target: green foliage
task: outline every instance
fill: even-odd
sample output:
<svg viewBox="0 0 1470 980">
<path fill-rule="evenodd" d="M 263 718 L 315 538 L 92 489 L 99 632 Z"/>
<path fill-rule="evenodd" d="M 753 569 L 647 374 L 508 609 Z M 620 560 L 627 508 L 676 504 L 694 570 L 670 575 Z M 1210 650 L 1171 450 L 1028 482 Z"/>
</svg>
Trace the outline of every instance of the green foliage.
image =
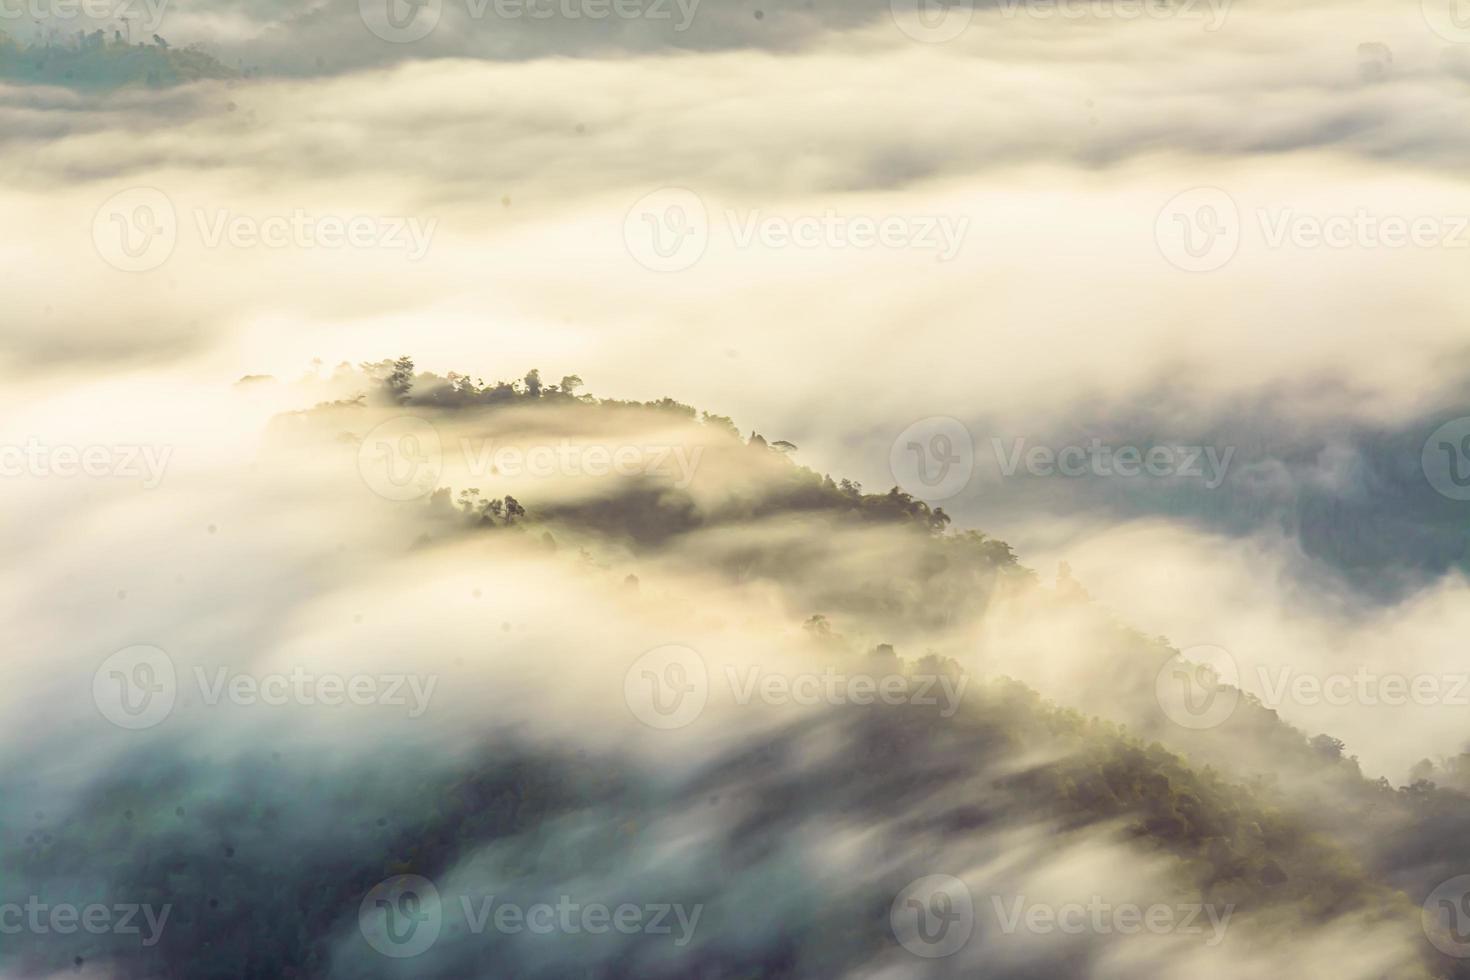
<svg viewBox="0 0 1470 980">
<path fill-rule="evenodd" d="M 430 494 L 428 504 L 431 511 L 441 517 L 455 515 L 470 527 L 481 528 L 512 527 L 526 517 L 526 510 L 515 497 L 507 495 L 503 498 L 482 498 L 479 488 L 469 488 L 462 491 L 451 505 L 449 488 L 438 488 Z"/>
</svg>

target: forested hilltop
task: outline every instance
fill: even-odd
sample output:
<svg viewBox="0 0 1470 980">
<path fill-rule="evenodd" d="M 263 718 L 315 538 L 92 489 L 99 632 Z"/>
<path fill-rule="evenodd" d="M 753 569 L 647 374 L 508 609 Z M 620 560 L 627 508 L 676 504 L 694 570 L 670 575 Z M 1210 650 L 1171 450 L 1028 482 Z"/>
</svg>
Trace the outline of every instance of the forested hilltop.
<svg viewBox="0 0 1470 980">
<path fill-rule="evenodd" d="M 106 89 L 134 85 L 163 87 L 206 79 L 229 79 L 238 74 L 218 61 L 214 56 L 197 47 L 174 48 L 155 34 L 153 41 L 129 43 L 119 30 L 110 35 L 100 28 L 90 32 L 78 31 L 68 36 L 23 43 L 0 30 L 0 80 L 23 83 L 53 85 L 84 89 Z"/>
<path fill-rule="evenodd" d="M 625 480 L 587 499 L 538 501 L 532 491 L 503 500 L 472 488 L 437 487 L 426 499 L 429 542 L 438 534 L 512 527 L 547 543 L 574 540 L 582 558 L 637 580 L 641 560 L 714 570 L 734 584 L 763 579 L 779 588 L 819 655 L 848 662 L 903 653 L 903 659 L 981 675 L 989 725 L 1002 713 L 1015 725 L 998 736 L 1017 753 L 1033 750 L 1040 731 L 1066 744 L 1066 761 L 1010 778 L 1006 793 L 1023 786 L 1031 806 L 1080 824 L 1127 818 L 1130 836 L 1181 860 L 1181 874 L 1203 894 L 1229 894 L 1252 906 L 1314 921 L 1359 907 L 1398 917 L 1417 932 L 1417 905 L 1439 882 L 1461 872 L 1470 831 L 1470 757 L 1422 762 L 1406 785 L 1365 777 L 1343 740 L 1297 730 L 1247 691 L 1231 719 L 1217 728 L 1190 730 L 1165 719 L 1155 698 L 1155 676 L 1178 649 L 1117 620 L 1065 574 L 1049 589 L 1009 546 L 977 530 L 954 528 L 948 515 L 895 487 L 876 492 L 799 464 L 799 447 L 752 432 L 744 437 L 731 419 L 667 398 L 642 403 L 593 397 L 576 374 L 547 384 L 535 370 L 519 380 L 487 383 L 466 375 L 417 372 L 410 358 L 362 366 L 363 392 L 295 417 L 362 435 L 352 416 L 388 407 L 439 421 L 447 431 L 494 429 L 498 412 L 518 426 L 548 433 L 662 429 L 669 419 L 695 444 L 711 444 L 704 485 L 676 488 L 657 480 Z M 1069 620 L 1088 647 L 1074 653 L 1075 674 L 1063 690 L 1045 689 L 1046 671 L 1000 650 L 986 620 L 1019 617 Z M 836 557 L 873 525 L 900 533 L 862 561 Z M 1435 975 L 1470 975 L 1423 944 Z M 748 532 L 740 541 L 723 532 L 735 528 Z M 904 751 L 924 752 L 922 737 Z"/>
<path fill-rule="evenodd" d="M 101 773 L 31 813 L 44 773 L 12 760 L 0 774 L 20 795 L 0 800 L 0 902 L 44 894 L 54 879 L 174 911 L 156 944 L 121 935 L 7 936 L 0 972 L 25 976 L 94 969 L 116 977 L 434 976 L 727 978 L 892 975 L 1057 978 L 1239 975 L 1414 980 L 1470 976 L 1426 938 L 1420 905 L 1438 884 L 1461 872 L 1470 810 L 1458 763 L 1428 764 L 1408 786 L 1366 778 L 1341 740 L 1297 730 L 1246 693 L 1228 721 L 1194 731 L 1162 711 L 1155 680 L 1179 650 L 1118 620 L 1067 574 L 1047 582 L 1000 542 L 894 487 L 876 492 L 800 464 L 801 448 L 668 398 L 643 402 L 588 396 L 578 376 L 496 382 L 423 372 L 403 358 L 340 370 L 272 420 L 257 457 L 230 470 L 238 493 L 272 508 L 240 533 L 266 557 L 250 595 L 289 595 L 294 645 L 279 644 L 285 616 L 245 613 L 209 622 L 205 639 L 159 636 L 185 676 L 212 646 L 235 640 L 225 668 L 309 663 L 427 675 L 438 692 L 422 713 L 303 706 L 300 711 L 184 704 L 154 730 L 56 733 L 61 760 L 102 752 Z M 570 895 L 680 903 L 703 914 L 687 946 L 652 933 L 537 937 L 471 928 L 458 902 L 487 895 L 528 905 Z M 1201 912 L 1217 929 L 1138 937 L 1103 929 L 1047 934 L 1007 931 L 1002 910 L 1027 902 L 1095 902 L 1099 896 Z M 908 884 L 937 873 L 963 878 L 973 897 L 977 932 L 951 959 L 916 957 L 893 929 L 891 909 Z M 430 948 L 403 960 L 364 940 L 362 906 L 385 879 L 403 874 L 434 881 L 444 897 L 444 929 Z M 708 705 L 680 726 L 650 723 L 627 693 L 647 652 L 677 644 L 708 665 Z M 802 705 L 738 692 L 789 676 L 878 678 L 912 694 L 893 701 L 843 698 Z M 297 391 L 257 376 L 236 386 L 242 399 Z"/>
</svg>

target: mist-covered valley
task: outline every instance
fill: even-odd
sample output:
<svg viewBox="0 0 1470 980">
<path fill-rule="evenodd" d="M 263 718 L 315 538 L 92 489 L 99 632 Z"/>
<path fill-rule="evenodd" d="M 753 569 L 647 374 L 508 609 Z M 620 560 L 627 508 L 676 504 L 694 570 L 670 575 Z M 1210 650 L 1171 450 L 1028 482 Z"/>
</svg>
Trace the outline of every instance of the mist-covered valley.
<svg viewBox="0 0 1470 980">
<path fill-rule="evenodd" d="M 281 0 L 28 0 L 0 6 L 0 501 L 0 599 L 9 642 L 0 678 L 0 977 L 991 978 L 1456 978 L 1470 975 L 1470 580 L 1470 351 L 1462 260 L 1470 241 L 1465 129 L 1470 30 L 1450 0 L 770 2 L 747 0 Z"/>
</svg>

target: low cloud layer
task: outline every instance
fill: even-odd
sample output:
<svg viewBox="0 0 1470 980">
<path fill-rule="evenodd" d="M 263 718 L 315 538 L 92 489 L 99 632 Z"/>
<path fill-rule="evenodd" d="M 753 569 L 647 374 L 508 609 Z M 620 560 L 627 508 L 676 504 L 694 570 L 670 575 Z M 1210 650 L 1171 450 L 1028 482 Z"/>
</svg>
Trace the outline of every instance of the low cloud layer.
<svg viewBox="0 0 1470 980">
<path fill-rule="evenodd" d="M 8 954 L 19 975 L 127 975 L 197 967 L 206 955 L 312 976 L 461 976 L 512 963 L 515 975 L 719 975 L 1143 977 L 1435 975 L 1416 904 L 1459 868 L 1456 761 L 1470 733 L 1448 687 L 1433 704 L 1303 697 L 1295 679 L 1455 677 L 1467 608 L 1463 503 L 1426 462 L 1470 411 L 1461 263 L 1470 239 L 1462 115 L 1470 67 L 1432 4 L 1185 5 L 1130 19 L 1008 2 L 919 22 L 886 4 L 665 3 L 670 17 L 537 18 L 445 0 L 421 41 L 384 40 L 373 4 L 196 4 L 163 10 L 160 38 L 213 51 L 239 77 L 169 88 L 0 87 L 0 161 L 8 383 L 0 395 L 1 541 L 23 559 L 0 574 L 10 641 L 0 729 L 16 751 L 0 806 L 0 926 L 9 902 L 174 905 L 159 947 L 30 932 Z M 1198 730 L 1171 716 L 1156 678 L 1198 647 L 1224 648 L 1238 670 L 1238 714 Z M 542 934 L 483 925 L 566 895 L 597 906 L 668 905 L 673 933 Z M 361 906 L 420 914 L 414 874 L 437 888 L 444 935 L 415 960 L 376 950 Z M 834 516 L 823 473 L 943 505 L 951 527 Z M 670 396 L 718 416 L 561 400 L 463 409 L 537 365 L 551 384 L 640 400 Z M 1076 905 L 1189 913 L 1201 931 L 1017 928 L 1016 914 L 1071 915 Z M 1194 450 L 1199 473 L 1055 472 L 1092 443 Z M 895 909 L 951 913 L 968 894 L 976 933 L 951 960 L 918 954 Z M 709 701 L 683 726 L 629 694 L 630 677 L 687 680 L 691 662 L 707 671 Z M 408 354 L 440 377 L 414 406 L 386 396 L 384 358 Z M 169 703 L 115 697 L 168 679 Z M 1399 791 L 1428 770 L 1447 786 Z"/>
</svg>

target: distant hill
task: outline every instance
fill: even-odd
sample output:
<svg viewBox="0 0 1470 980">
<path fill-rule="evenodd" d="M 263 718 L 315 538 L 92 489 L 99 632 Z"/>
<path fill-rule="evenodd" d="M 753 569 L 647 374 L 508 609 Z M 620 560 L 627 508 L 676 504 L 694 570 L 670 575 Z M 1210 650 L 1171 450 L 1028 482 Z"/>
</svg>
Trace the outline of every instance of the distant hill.
<svg viewBox="0 0 1470 980">
<path fill-rule="evenodd" d="M 116 39 L 108 40 L 101 30 L 88 34 L 79 32 L 70 43 L 36 43 L 25 45 L 0 31 L 0 80 L 30 84 L 56 85 L 84 89 L 103 89 L 137 85 L 164 87 L 205 79 L 233 78 L 238 74 L 198 47 L 173 48 L 157 42 L 129 44 Z"/>
</svg>

